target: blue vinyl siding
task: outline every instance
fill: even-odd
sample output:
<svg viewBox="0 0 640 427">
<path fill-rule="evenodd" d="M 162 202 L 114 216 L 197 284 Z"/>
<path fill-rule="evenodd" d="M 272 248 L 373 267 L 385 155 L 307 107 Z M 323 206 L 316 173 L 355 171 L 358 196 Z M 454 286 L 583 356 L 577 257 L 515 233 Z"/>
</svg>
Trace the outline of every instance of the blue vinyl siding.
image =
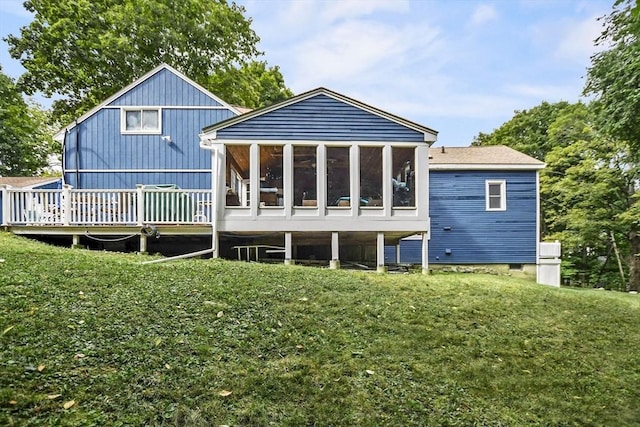
<svg viewBox="0 0 640 427">
<path fill-rule="evenodd" d="M 536 171 L 456 171 L 430 171 L 430 199 L 431 239 L 429 243 L 429 262 L 449 264 L 495 263 L 535 263 L 537 238 L 536 233 Z M 496 211 L 486 212 L 485 207 L 485 180 L 506 180 L 507 211 Z M 411 242 L 403 244 L 411 246 Z M 401 257 L 403 252 L 401 245 Z"/>
<path fill-rule="evenodd" d="M 65 181 L 76 188 L 134 188 L 137 183 L 146 184 L 175 183 L 184 188 L 210 188 L 211 155 L 209 151 L 200 149 L 198 134 L 203 127 L 226 119 L 235 115 L 231 111 L 220 109 L 187 109 L 163 108 L 162 113 L 162 130 L 161 135 L 142 135 L 120 134 L 120 108 L 103 108 L 74 128 L 67 134 L 65 146 Z M 170 182 L 172 173 L 168 173 L 166 177 L 160 177 L 158 173 L 134 174 L 115 172 L 111 175 L 103 173 L 81 173 L 80 184 L 75 178 L 76 160 L 81 170 L 128 169 L 195 169 L 204 171 L 197 174 L 198 180 L 189 175 Z M 171 136 L 172 143 L 168 144 L 161 139 L 162 134 Z M 76 141 L 80 147 L 76 157 Z M 177 181 L 183 182 L 185 186 L 180 185 Z"/>
<path fill-rule="evenodd" d="M 315 96 L 230 126 L 217 131 L 217 138 L 222 140 L 226 139 L 245 140 L 315 140 L 338 141 L 397 141 L 424 142 L 424 134 L 392 121 L 323 94 Z"/>
<path fill-rule="evenodd" d="M 109 104 L 112 106 L 220 106 L 222 105 L 200 90 L 193 86 L 183 79 L 166 69 L 162 69 L 141 84 L 133 88 Z M 212 122 L 204 125 L 205 126 L 213 124 Z"/>
<path fill-rule="evenodd" d="M 77 177 L 75 173 L 69 173 L 65 174 L 66 182 L 75 188 L 98 189 L 135 189 L 137 184 L 153 185 L 166 184 L 176 184 L 178 187 L 186 189 L 211 189 L 211 170 L 199 172 L 130 172 L 112 173 L 108 172 L 80 173 L 80 180 L 81 186 L 76 185 Z"/>
</svg>

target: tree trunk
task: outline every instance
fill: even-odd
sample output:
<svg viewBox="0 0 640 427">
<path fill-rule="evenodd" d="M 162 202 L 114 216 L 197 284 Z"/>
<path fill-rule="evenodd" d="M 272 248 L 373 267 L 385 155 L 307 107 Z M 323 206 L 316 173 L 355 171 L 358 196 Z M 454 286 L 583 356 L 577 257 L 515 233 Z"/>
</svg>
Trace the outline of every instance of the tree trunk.
<svg viewBox="0 0 640 427">
<path fill-rule="evenodd" d="M 640 291 L 640 237 L 639 233 L 631 232 L 629 241 L 630 245 L 629 276 L 630 274 L 629 282 L 629 286 L 630 290 L 636 291 Z"/>
</svg>

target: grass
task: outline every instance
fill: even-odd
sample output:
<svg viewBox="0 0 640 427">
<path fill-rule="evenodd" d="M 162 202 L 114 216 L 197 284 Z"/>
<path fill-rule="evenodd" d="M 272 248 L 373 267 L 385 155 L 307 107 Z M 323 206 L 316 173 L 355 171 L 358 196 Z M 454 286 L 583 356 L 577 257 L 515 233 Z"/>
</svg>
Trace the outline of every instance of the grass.
<svg viewBox="0 0 640 427">
<path fill-rule="evenodd" d="M 602 291 L 549 288 L 506 276 L 447 274 L 428 276 L 416 274 L 390 275 L 209 260 L 192 260 L 140 266 L 143 256 L 55 248 L 0 232 L 0 322 L 0 424 L 5 425 L 445 425 L 640 425 L 640 296 Z"/>
</svg>

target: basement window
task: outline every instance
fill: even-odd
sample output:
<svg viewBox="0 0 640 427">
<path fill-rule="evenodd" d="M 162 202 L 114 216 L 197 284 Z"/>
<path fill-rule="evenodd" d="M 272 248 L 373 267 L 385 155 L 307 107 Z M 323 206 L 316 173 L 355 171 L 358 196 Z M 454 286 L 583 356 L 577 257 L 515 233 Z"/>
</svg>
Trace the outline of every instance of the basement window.
<svg viewBox="0 0 640 427">
<path fill-rule="evenodd" d="M 506 180 L 486 180 L 486 211 L 506 211 Z"/>
<path fill-rule="evenodd" d="M 134 109 L 122 109 L 121 118 L 121 133 L 142 134 L 161 134 L 161 116 L 159 108 L 136 108 Z"/>
</svg>

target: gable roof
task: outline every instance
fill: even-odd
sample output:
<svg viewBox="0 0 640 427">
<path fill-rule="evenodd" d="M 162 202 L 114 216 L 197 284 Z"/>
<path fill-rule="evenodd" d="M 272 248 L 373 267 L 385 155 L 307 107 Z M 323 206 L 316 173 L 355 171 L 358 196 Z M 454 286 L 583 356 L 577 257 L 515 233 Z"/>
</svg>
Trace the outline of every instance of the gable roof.
<svg viewBox="0 0 640 427">
<path fill-rule="evenodd" d="M 61 180 L 61 177 L 0 177 L 0 185 L 7 185 L 12 187 L 21 188 L 32 188 L 37 187 L 43 185 L 50 184 L 55 182 Z"/>
<path fill-rule="evenodd" d="M 430 170 L 494 170 L 498 169 L 507 170 L 537 170 L 545 167 L 545 163 L 509 147 L 502 145 L 495 146 L 465 147 L 431 147 L 429 153 L 429 158 Z"/>
<path fill-rule="evenodd" d="M 322 87 L 320 87 L 304 93 L 303 93 L 273 105 L 248 112 L 243 114 L 212 125 L 203 129 L 203 134 L 213 134 L 214 140 L 216 132 L 249 120 L 292 105 L 308 99 L 323 95 L 342 102 L 377 116 L 388 120 L 420 133 L 424 133 L 424 142 L 435 142 L 438 132 L 432 129 L 392 114 L 346 96 Z"/>
<path fill-rule="evenodd" d="M 167 64 L 163 63 L 123 88 L 90 110 L 79 117 L 70 124 L 56 132 L 53 138 L 57 141 L 62 142 L 65 132 L 74 128 L 76 124 L 80 123 L 125 94 L 146 81 L 163 70 L 167 70 L 183 80 L 220 104 L 237 114 L 242 114 L 238 108 L 231 105 L 222 100 L 212 93 L 197 83 Z"/>
</svg>

